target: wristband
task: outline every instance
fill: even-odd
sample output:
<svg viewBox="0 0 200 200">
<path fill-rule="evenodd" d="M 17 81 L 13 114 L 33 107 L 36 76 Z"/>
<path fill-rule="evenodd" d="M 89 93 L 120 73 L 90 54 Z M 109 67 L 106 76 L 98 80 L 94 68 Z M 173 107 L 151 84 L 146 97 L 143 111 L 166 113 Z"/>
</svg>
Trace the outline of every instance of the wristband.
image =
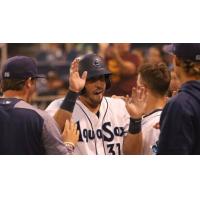
<svg viewBox="0 0 200 200">
<path fill-rule="evenodd" d="M 127 131 L 131 134 L 137 134 L 141 132 L 141 123 L 142 119 L 141 118 L 137 119 L 130 118 L 129 130 Z"/>
<path fill-rule="evenodd" d="M 65 97 L 65 98 L 62 103 L 60 107 L 62 109 L 63 109 L 72 113 L 77 99 L 79 95 L 80 94 L 69 90 L 66 96 Z"/>
</svg>

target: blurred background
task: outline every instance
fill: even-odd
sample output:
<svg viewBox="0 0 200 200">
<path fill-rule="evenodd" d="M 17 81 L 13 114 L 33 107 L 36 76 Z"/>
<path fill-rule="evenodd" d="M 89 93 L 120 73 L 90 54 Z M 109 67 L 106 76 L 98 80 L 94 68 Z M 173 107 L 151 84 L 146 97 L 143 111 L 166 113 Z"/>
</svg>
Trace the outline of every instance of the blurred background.
<svg viewBox="0 0 200 200">
<path fill-rule="evenodd" d="M 1 69 L 7 58 L 18 55 L 23 55 L 33 57 L 37 61 L 39 73 L 46 75 L 46 79 L 38 79 L 37 84 L 37 92 L 34 96 L 32 104 L 44 109 L 52 101 L 66 94 L 68 86 L 68 75 L 71 62 L 77 57 L 86 53 L 95 53 L 101 56 L 105 59 L 108 68 L 112 73 L 112 85 L 111 90 L 107 91 L 106 96 L 117 95 L 123 95 L 130 94 L 132 87 L 136 85 L 137 72 L 140 65 L 146 62 L 154 63 L 158 63 L 162 62 L 166 63 L 170 70 L 172 67 L 172 61 L 170 55 L 164 51 L 167 44 L 163 43 L 148 44 L 140 43 L 48 43 L 10 43 L 6 44 L 1 42 L 0 47 L 0 63 Z"/>
</svg>

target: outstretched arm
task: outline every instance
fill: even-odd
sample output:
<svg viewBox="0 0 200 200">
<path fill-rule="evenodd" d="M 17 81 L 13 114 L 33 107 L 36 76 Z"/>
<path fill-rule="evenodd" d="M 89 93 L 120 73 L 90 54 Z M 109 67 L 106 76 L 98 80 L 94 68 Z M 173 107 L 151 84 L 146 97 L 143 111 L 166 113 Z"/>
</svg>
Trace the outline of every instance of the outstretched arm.
<svg viewBox="0 0 200 200">
<path fill-rule="evenodd" d="M 124 154 L 141 154 L 142 148 L 142 138 L 141 125 L 142 115 L 144 114 L 146 106 L 146 97 L 147 93 L 144 87 L 136 90 L 134 87 L 132 90 L 132 95 L 130 99 L 127 95 L 126 100 L 126 108 L 129 113 L 131 117 L 130 119 L 129 130 L 127 136 L 125 136 L 124 141 L 123 150 Z"/>
<path fill-rule="evenodd" d="M 65 123 L 67 119 L 70 120 L 72 115 L 76 100 L 78 98 L 80 91 L 84 88 L 87 76 L 87 72 L 86 71 L 82 74 L 81 78 L 78 71 L 78 67 L 79 59 L 76 59 L 72 62 L 70 70 L 69 83 L 69 90 L 63 102 L 57 112 L 55 113 L 54 118 L 59 126 L 61 131 L 65 130 L 64 129 Z"/>
</svg>

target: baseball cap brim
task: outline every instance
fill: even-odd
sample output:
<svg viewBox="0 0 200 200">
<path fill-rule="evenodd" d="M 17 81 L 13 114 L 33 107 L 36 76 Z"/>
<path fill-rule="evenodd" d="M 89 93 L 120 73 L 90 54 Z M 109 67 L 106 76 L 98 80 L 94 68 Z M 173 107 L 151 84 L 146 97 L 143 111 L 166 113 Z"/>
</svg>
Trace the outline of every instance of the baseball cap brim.
<svg viewBox="0 0 200 200">
<path fill-rule="evenodd" d="M 38 75 L 32 77 L 35 78 L 47 78 L 46 75 L 42 74 L 38 74 Z"/>
<path fill-rule="evenodd" d="M 164 52 L 169 53 L 167 54 L 175 55 L 179 58 L 185 60 L 191 60 L 196 62 L 200 62 L 200 44 L 198 43 L 174 43 L 176 44 L 165 45 L 163 48 Z"/>
</svg>

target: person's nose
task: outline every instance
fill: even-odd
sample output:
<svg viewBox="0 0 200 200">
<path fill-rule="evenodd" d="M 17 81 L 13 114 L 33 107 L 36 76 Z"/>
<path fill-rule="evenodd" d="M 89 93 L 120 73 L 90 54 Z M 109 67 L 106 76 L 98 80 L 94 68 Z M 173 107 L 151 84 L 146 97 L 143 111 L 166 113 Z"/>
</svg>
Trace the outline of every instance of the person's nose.
<svg viewBox="0 0 200 200">
<path fill-rule="evenodd" d="M 101 79 L 100 79 L 96 81 L 96 87 L 98 88 L 102 88 L 100 89 L 104 88 L 105 84 L 105 80 Z"/>
</svg>

